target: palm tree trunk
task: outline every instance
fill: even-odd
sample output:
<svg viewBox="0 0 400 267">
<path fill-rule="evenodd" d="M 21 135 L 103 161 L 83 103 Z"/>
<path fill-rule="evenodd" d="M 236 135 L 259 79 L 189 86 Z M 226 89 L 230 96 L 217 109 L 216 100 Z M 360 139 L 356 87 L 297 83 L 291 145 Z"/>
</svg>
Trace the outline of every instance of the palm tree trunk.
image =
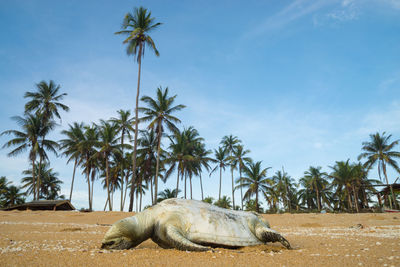
<svg viewBox="0 0 400 267">
<path fill-rule="evenodd" d="M 351 194 L 349 189 L 347 185 L 346 188 L 348 197 L 348 201 L 349 209 L 352 210 L 353 210 L 352 200 L 351 198 Z"/>
<path fill-rule="evenodd" d="M 354 201 L 357 213 L 359 213 L 358 197 L 357 196 L 354 184 L 352 186 Z"/>
<path fill-rule="evenodd" d="M 177 176 L 177 183 L 175 197 L 176 199 L 178 195 L 179 185 L 179 176 L 180 170 L 179 169 L 179 165 L 178 163 Z"/>
<path fill-rule="evenodd" d="M 74 166 L 72 179 L 71 186 L 69 201 L 71 202 L 73 189 L 75 174 L 77 164 L 77 160 L 79 159 L 75 158 L 75 161 Z"/>
<path fill-rule="evenodd" d="M 233 170 L 233 166 L 231 166 L 231 170 L 232 186 L 232 203 L 233 209 L 235 209 L 235 205 L 234 190 L 234 185 Z"/>
<path fill-rule="evenodd" d="M 42 160 L 42 156 L 41 154 L 43 153 L 39 153 L 39 162 L 37 178 L 37 185 L 36 183 L 37 189 L 37 200 L 41 199 L 40 198 L 40 193 L 41 177 L 41 170 Z"/>
<path fill-rule="evenodd" d="M 120 211 L 123 211 L 124 205 L 123 197 L 124 189 L 123 191 L 124 187 L 124 153 L 123 149 L 124 143 L 124 128 L 121 133 L 121 152 L 122 156 L 121 165 L 121 196 Z"/>
<path fill-rule="evenodd" d="M 133 181 L 137 180 L 136 179 L 136 167 L 137 147 L 138 127 L 139 120 L 138 117 L 139 96 L 140 83 L 141 67 L 142 48 L 142 44 L 141 42 L 139 46 L 138 63 L 138 76 L 137 91 L 136 98 L 135 119 L 135 129 L 134 140 L 133 161 Z M 134 188 L 134 183 L 132 183 L 131 186 L 130 199 L 129 212 L 132 212 L 133 208 Z"/>
<path fill-rule="evenodd" d="M 184 177 L 185 175 L 184 181 L 185 185 L 184 186 L 184 198 L 187 199 L 187 192 L 186 194 L 187 190 L 186 191 L 187 187 L 187 174 L 185 171 Z"/>
<path fill-rule="evenodd" d="M 259 212 L 258 199 L 258 185 L 256 188 L 256 212 L 258 213 Z"/>
<path fill-rule="evenodd" d="M 222 169 L 220 166 L 220 176 L 219 191 L 219 201 L 221 198 L 221 193 L 222 179 Z"/>
<path fill-rule="evenodd" d="M 107 198 L 109 205 L 109 211 L 112 211 L 112 206 L 110 198 L 110 194 L 109 179 L 108 160 L 108 156 L 105 157 L 106 163 L 106 180 L 107 194 Z"/>
<path fill-rule="evenodd" d="M 90 181 L 90 173 L 89 166 L 86 166 L 87 179 L 88 185 L 88 196 L 89 206 L 89 210 L 92 211 L 91 200 L 91 196 Z"/>
<path fill-rule="evenodd" d="M 35 159 L 32 159 L 32 175 L 33 191 L 33 200 L 36 200 L 36 181 L 35 166 Z"/>
<path fill-rule="evenodd" d="M 189 176 L 190 186 L 190 193 L 191 199 L 193 199 L 192 194 L 192 176 Z"/>
<path fill-rule="evenodd" d="M 201 192 L 201 196 L 202 200 L 204 200 L 203 193 L 202 179 L 201 172 L 199 173 L 200 177 L 200 182 Z"/>
<path fill-rule="evenodd" d="M 390 196 L 388 197 L 389 201 L 390 209 L 392 209 L 392 202 L 391 198 L 392 196 L 394 202 L 395 204 L 395 199 L 394 197 L 392 185 L 390 185 L 391 195 L 391 197 Z M 389 184 L 386 171 L 386 167 L 384 163 L 382 163 L 383 170 L 385 177 L 387 185 L 388 184 Z"/>
<path fill-rule="evenodd" d="M 321 211 L 321 206 L 320 201 L 319 190 L 316 184 L 315 186 L 316 194 L 318 209 L 318 211 Z"/>
<path fill-rule="evenodd" d="M 155 185 L 155 194 L 153 202 L 153 204 L 155 204 L 157 203 L 158 187 L 158 182 L 159 166 L 160 152 L 161 136 L 161 125 L 162 121 L 159 121 L 158 128 L 158 136 L 157 153 L 156 168 Z"/>
<path fill-rule="evenodd" d="M 153 181 L 152 177 L 150 177 L 150 182 L 151 194 L 152 204 L 153 202 L 154 197 L 153 190 Z"/>
<path fill-rule="evenodd" d="M 241 201 L 241 208 L 243 211 L 243 193 L 242 184 L 241 175 L 242 177 L 241 172 L 241 166 L 239 162 L 239 171 L 240 175 L 239 180 L 240 178 L 239 182 L 240 180 L 240 185 Z"/>
<path fill-rule="evenodd" d="M 124 208 L 124 206 L 126 202 L 126 198 L 128 186 L 129 182 L 128 184 L 128 176 L 130 175 L 127 175 L 126 179 L 126 183 L 124 191 L 123 202 L 122 211 Z"/>
</svg>

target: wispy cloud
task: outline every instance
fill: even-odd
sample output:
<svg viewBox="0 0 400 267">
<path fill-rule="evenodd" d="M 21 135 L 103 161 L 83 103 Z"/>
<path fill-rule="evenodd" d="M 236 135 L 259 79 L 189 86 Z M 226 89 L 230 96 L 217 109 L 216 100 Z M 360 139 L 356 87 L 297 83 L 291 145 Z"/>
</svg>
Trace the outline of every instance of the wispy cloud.
<svg viewBox="0 0 400 267">
<path fill-rule="evenodd" d="M 253 30 L 245 34 L 244 38 L 250 38 L 258 36 L 273 31 L 278 30 L 291 23 L 315 12 L 338 1 L 336 0 L 298 0 L 285 7 L 277 13 L 265 19 Z"/>
</svg>

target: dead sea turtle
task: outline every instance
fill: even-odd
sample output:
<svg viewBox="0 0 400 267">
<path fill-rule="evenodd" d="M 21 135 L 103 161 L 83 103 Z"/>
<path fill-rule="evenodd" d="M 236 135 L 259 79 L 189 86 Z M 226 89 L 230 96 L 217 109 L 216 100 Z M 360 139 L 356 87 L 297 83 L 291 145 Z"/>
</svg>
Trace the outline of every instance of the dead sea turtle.
<svg viewBox="0 0 400 267">
<path fill-rule="evenodd" d="M 167 199 L 158 204 L 139 213 L 134 216 L 120 220 L 113 225 L 104 236 L 101 248 L 112 249 L 128 249 L 136 246 L 149 238 L 163 248 L 174 248 L 182 250 L 201 251 L 205 251 L 210 249 L 210 247 L 218 247 L 235 248 L 263 244 L 269 242 L 279 242 L 284 246 L 289 249 L 291 248 L 289 242 L 281 235 L 277 232 L 269 228 L 269 223 L 256 213 L 250 212 L 229 210 L 217 207 L 200 201 L 180 199 Z"/>
</svg>

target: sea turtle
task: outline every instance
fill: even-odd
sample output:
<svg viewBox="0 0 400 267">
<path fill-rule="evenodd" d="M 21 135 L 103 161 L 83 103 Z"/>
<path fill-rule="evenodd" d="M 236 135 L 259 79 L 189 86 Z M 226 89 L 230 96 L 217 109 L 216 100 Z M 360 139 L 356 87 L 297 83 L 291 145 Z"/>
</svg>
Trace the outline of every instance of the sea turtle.
<svg viewBox="0 0 400 267">
<path fill-rule="evenodd" d="M 218 247 L 235 248 L 263 244 L 269 242 L 279 242 L 284 246 L 289 249 L 291 248 L 289 243 L 281 234 L 269 228 L 269 223 L 258 214 L 254 212 L 237 211 L 220 208 L 201 201 L 180 199 L 168 199 L 133 216 L 118 221 L 108 230 L 103 239 L 101 248 L 110 249 L 128 249 L 136 246 L 149 238 L 150 238 L 162 248 L 174 248 L 182 250 L 199 251 L 203 251 L 210 250 L 210 247 Z"/>
</svg>

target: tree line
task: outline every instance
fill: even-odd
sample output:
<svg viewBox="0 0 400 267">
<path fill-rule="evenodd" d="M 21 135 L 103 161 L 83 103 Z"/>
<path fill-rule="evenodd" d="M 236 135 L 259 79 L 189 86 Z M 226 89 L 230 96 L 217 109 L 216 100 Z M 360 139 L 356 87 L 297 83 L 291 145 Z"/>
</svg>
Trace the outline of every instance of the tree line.
<svg viewBox="0 0 400 267">
<path fill-rule="evenodd" d="M 48 139 L 48 134 L 56 128 L 61 111 L 68 111 L 69 107 L 62 103 L 65 93 L 59 94 L 60 86 L 53 81 L 43 81 L 36 85 L 37 91 L 26 93 L 24 97 L 28 99 L 23 116 L 16 116 L 12 118 L 20 126 L 21 130 L 8 130 L 1 134 L 14 136 L 2 147 L 14 149 L 7 154 L 13 157 L 28 150 L 30 168 L 23 173 L 27 176 L 22 179 L 22 189 L 27 190 L 24 194 L 32 196 L 33 200 L 62 198 L 59 194 L 61 181 L 57 178 L 58 174 L 51 169 L 48 152 L 64 156 L 74 164 L 69 198 L 71 201 L 76 170 L 83 172 L 88 188 L 88 209 L 93 209 L 94 183 L 100 179 L 107 196 L 104 209 L 112 210 L 114 205 L 114 193 L 120 193 L 120 211 L 129 202 L 129 211 L 142 210 L 142 198 L 145 193 L 151 193 L 152 204 L 156 204 L 160 199 L 176 196 L 181 192 L 179 183 L 183 182 L 183 198 L 193 198 L 193 178 L 198 177 L 202 200 L 227 208 L 261 211 L 261 200 L 265 200 L 270 212 L 286 211 L 317 210 L 359 211 L 363 209 L 368 209 L 376 190 L 373 186 L 381 181 L 367 179 L 370 169 L 377 165 L 379 178 L 388 184 L 387 166 L 393 167 L 396 171 L 400 172 L 396 159 L 400 156 L 399 152 L 393 150 L 400 140 L 390 141 L 391 135 L 377 133 L 370 135 L 370 141 L 364 142 L 358 160 L 366 159 L 362 162 L 339 161 L 329 167 L 330 172 L 324 172 L 320 166 L 311 166 L 297 182 L 282 168 L 269 178 L 268 172 L 271 168 L 262 166 L 262 162 L 251 159 L 241 140 L 234 135 L 227 135 L 222 138 L 220 146 L 212 151 L 206 148 L 205 141 L 194 127 L 180 129 L 178 126 L 181 121 L 175 114 L 186 107 L 181 104 L 175 105 L 176 95 L 170 96 L 168 87 L 157 88 L 155 97 L 146 96 L 140 97 L 140 81 L 142 60 L 146 46 L 159 57 L 159 52 L 149 33 L 162 25 L 154 19 L 146 8 L 139 7 L 124 17 L 121 31 L 114 33 L 128 36 L 123 42 L 127 47 L 127 54 L 134 57 L 138 64 L 138 74 L 135 113 L 133 117 L 129 110 L 119 110 L 116 117 L 96 123 L 73 122 L 62 132 L 64 139 L 57 141 Z M 204 171 L 210 173 L 219 172 L 219 190 L 218 199 L 204 197 L 202 175 Z M 228 168 L 230 172 L 232 197 L 221 196 L 222 174 Z M 164 182 L 170 178 L 176 172 L 176 189 L 159 192 L 159 180 Z M 5 177 L 2 181 L 1 205 L 11 205 L 3 193 L 10 186 Z M 391 207 L 398 204 L 392 190 L 390 197 L 383 200 Z M 240 202 L 235 201 L 235 190 L 240 190 Z M 145 129 L 139 130 L 139 123 L 145 124 Z M 23 201 L 21 194 L 18 201 Z"/>
</svg>

